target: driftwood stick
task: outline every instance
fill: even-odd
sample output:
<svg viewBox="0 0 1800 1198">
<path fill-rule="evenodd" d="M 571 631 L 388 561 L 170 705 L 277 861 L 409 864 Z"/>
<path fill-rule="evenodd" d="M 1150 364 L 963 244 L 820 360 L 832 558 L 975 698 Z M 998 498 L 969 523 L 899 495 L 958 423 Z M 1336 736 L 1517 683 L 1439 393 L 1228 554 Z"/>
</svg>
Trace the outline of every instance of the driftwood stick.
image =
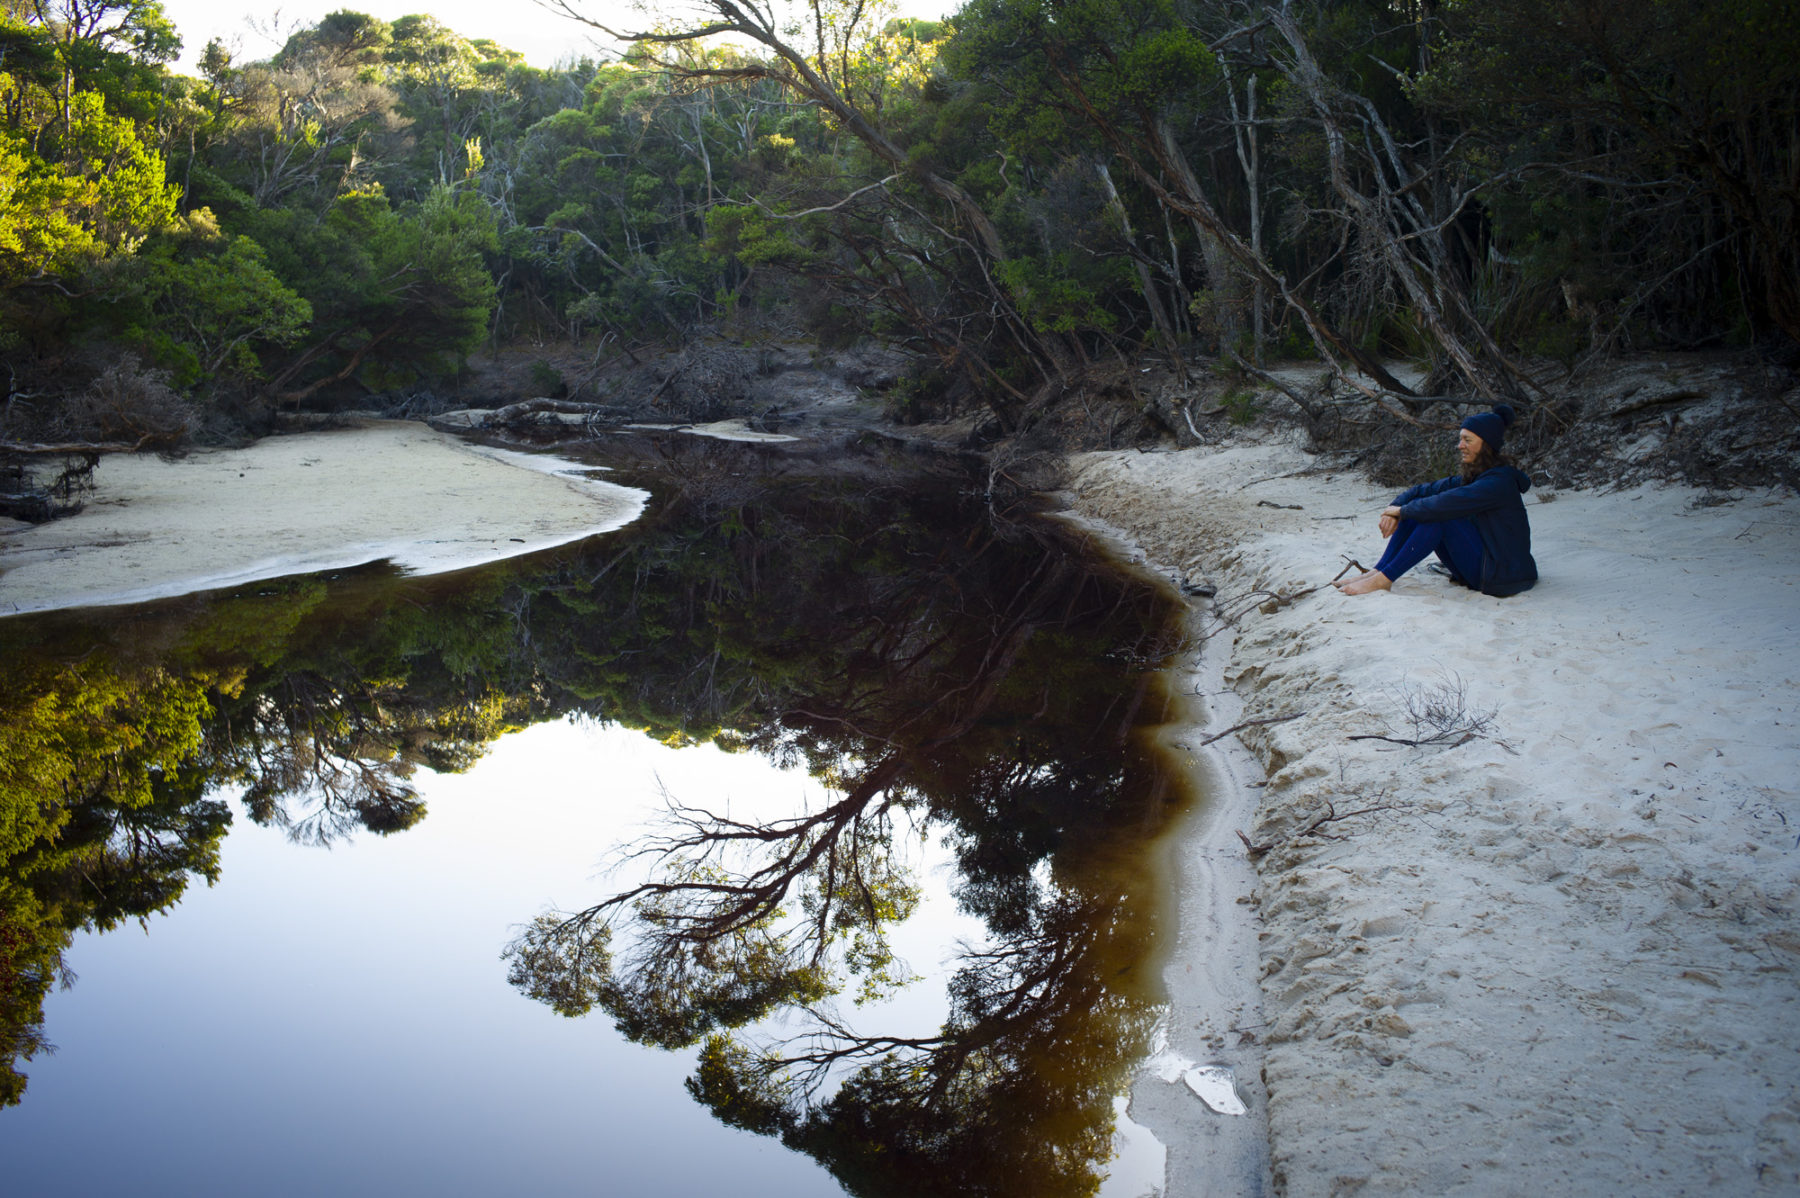
<svg viewBox="0 0 1800 1198">
<path fill-rule="evenodd" d="M 1375 740 L 1417 748 L 1429 745 L 1442 745 L 1453 748 L 1458 747 L 1478 738 L 1474 732 L 1463 733 L 1459 739 L 1452 740 L 1449 736 L 1440 734 L 1418 739 L 1401 738 L 1375 734 L 1361 734 L 1349 736 L 1345 739 L 1352 741 Z"/>
<path fill-rule="evenodd" d="M 1208 737 L 1200 742 L 1200 748 L 1250 727 L 1271 725 L 1299 718 L 1308 713 L 1300 711 L 1278 716 L 1259 718 L 1241 722 L 1228 729 Z"/>
<path fill-rule="evenodd" d="M 1254 843 L 1239 829 L 1236 834 L 1245 847 L 1248 855 L 1254 860 L 1267 853 L 1275 846 L 1271 843 Z"/>
<path fill-rule="evenodd" d="M 1327 800 L 1325 811 L 1316 817 L 1297 833 L 1295 838 L 1310 836 L 1319 836 L 1326 839 L 1341 840 L 1345 837 L 1319 831 L 1324 825 L 1368 814 L 1373 814 L 1397 809 L 1394 804 L 1379 803 L 1361 809 L 1340 814 L 1336 812 L 1334 803 Z"/>
<path fill-rule="evenodd" d="M 1267 384 L 1279 390 L 1309 418 L 1316 418 L 1317 413 L 1313 405 L 1294 389 L 1271 373 L 1253 365 L 1244 359 L 1236 351 L 1228 351 L 1229 358 L 1240 369 L 1259 378 Z"/>
<path fill-rule="evenodd" d="M 147 434 L 134 443 L 108 442 L 25 443 L 9 441 L 0 441 L 0 453 L 43 456 L 54 455 L 122 453 L 137 452 L 156 439 L 156 434 Z"/>
</svg>

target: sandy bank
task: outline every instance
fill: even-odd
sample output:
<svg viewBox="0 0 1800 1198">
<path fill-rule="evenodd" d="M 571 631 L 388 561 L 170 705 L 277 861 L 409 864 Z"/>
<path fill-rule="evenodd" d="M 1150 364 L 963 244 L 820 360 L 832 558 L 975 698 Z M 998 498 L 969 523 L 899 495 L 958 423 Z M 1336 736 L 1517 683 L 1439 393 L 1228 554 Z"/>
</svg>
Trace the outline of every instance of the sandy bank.
<svg viewBox="0 0 1800 1198">
<path fill-rule="evenodd" d="M 299 573 L 339 569 L 384 559 L 417 573 L 443 572 L 548 548 L 627 524 L 641 512 L 646 493 L 595 480 L 588 469 L 558 459 L 478 447 L 409 422 L 376 422 L 364 428 L 267 438 L 246 449 L 200 452 L 173 463 L 148 456 L 109 455 L 95 471 L 96 493 L 75 516 L 0 534 L 0 615 L 73 607 L 130 603 Z"/>
<path fill-rule="evenodd" d="M 1252 1106 L 1267 1109 L 1276 1190 L 1294 1195 L 1800 1193 L 1800 785 L 1800 500 L 1755 495 L 1712 506 L 1684 488 L 1530 496 L 1540 586 L 1515 600 L 1489 599 L 1416 572 L 1389 593 L 1348 599 L 1328 587 L 1285 603 L 1279 598 L 1328 582 L 1351 553 L 1367 564 L 1379 554 L 1373 516 L 1393 493 L 1354 476 L 1294 473 L 1319 464 L 1285 443 L 1216 450 L 1088 455 L 1077 460 L 1076 512 L 1118 529 L 1169 571 L 1214 581 L 1219 597 L 1196 611 L 1191 630 L 1219 678 L 1207 727 L 1192 729 L 1189 746 L 1241 720 L 1292 718 L 1239 733 L 1257 763 L 1243 834 L 1255 845 L 1262 1006 L 1257 1027 L 1232 1026 L 1233 1014 L 1185 1012 L 1171 1023 L 1190 1043 L 1260 1047 L 1267 1089 L 1250 1084 Z M 1433 730 L 1412 718 L 1436 698 L 1487 724 L 1422 748 L 1356 736 L 1426 739 Z M 1184 978 L 1218 965 L 1187 927 L 1168 973 L 1180 1011 Z M 1219 869 L 1217 836 L 1185 868 Z M 1172 1150 L 1169 1194 L 1190 1192 Z"/>
</svg>

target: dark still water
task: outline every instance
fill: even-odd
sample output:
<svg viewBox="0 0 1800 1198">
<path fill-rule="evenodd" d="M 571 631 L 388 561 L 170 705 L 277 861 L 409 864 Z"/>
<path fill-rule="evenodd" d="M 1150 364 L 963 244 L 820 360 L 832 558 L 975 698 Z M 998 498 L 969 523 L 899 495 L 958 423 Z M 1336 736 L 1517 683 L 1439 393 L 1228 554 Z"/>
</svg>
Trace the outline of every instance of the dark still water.
<svg viewBox="0 0 1800 1198">
<path fill-rule="evenodd" d="M 1161 1012 L 1154 953 L 1165 884 L 1156 845 L 1185 801 L 1149 741 L 1174 711 L 1155 670 L 1172 647 L 1173 614 L 1152 588 L 1101 563 L 1050 521 L 993 511 L 956 469 L 864 444 L 832 457 L 667 437 L 612 446 L 613 476 L 655 493 L 641 522 L 572 547 L 458 575 L 407 579 L 381 567 L 139 607 L 0 620 L 0 1091 L 0 1194 L 1140 1194 L 1115 1108 Z"/>
</svg>

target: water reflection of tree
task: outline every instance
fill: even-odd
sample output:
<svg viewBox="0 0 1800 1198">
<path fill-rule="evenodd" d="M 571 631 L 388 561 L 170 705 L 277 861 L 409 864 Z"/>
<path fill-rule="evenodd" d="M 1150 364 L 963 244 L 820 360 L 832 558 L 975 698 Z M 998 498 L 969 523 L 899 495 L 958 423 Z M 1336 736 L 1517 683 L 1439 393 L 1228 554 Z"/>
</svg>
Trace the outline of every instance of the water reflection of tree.
<svg viewBox="0 0 1800 1198">
<path fill-rule="evenodd" d="M 58 666 L 15 667 L 0 698 L 0 1107 L 18 1102 L 27 1081 L 17 1064 L 50 1049 L 42 1031 L 43 1002 L 51 986 L 72 980 L 61 958 L 77 930 L 105 930 L 159 911 L 178 900 L 192 878 L 217 879 L 219 843 L 231 818 L 224 805 L 201 796 L 204 780 L 190 768 L 201 737 L 207 679 L 153 668 L 128 669 L 100 656 Z"/>
<path fill-rule="evenodd" d="M 800 650 L 810 666 L 769 695 L 770 717 L 740 733 L 747 744 L 805 764 L 833 783 L 832 800 L 816 811 L 755 823 L 676 804 L 668 829 L 638 847 L 657 864 L 647 880 L 578 913 L 540 917 L 509 949 L 513 983 L 568 1015 L 601 1006 L 631 1038 L 670 1047 L 704 1044 L 690 1089 L 725 1122 L 776 1136 L 825 1162 L 855 1192 L 1087 1193 L 1110 1150 L 1113 1092 L 1138 1053 L 1155 1011 L 1141 972 L 1154 897 L 1142 883 L 1142 846 L 1166 819 L 1165 794 L 1131 740 L 1139 705 L 1155 695 L 1147 675 L 1095 659 L 1095 638 L 1138 656 L 1154 653 L 1157 624 L 1143 595 L 1010 528 L 988 526 L 959 541 L 898 537 L 892 519 L 872 538 L 893 566 L 867 588 L 855 572 L 871 540 L 816 586 L 771 570 L 710 627 L 758 626 L 764 635 L 738 641 L 747 669 Z M 876 992 L 898 979 L 885 930 L 909 913 L 917 893 L 897 863 L 896 827 L 920 822 L 950 837 L 961 868 L 958 901 L 988 922 L 990 944 L 965 954 L 952 979 L 950 1016 L 936 1035 L 893 1036 L 859 1030 L 832 1003 L 853 982 Z M 800 1034 L 776 1041 L 740 1029 L 776 1013 L 805 1014 Z"/>
<path fill-rule="evenodd" d="M 747 471 L 731 451 L 699 447 L 649 463 L 675 480 L 643 523 L 573 553 L 485 572 L 471 580 L 306 582 L 45 640 L 59 683 L 37 687 L 38 725 L 8 708 L 0 769 L 17 771 L 56 736 L 93 786 L 35 774 L 33 809 L 55 814 L 10 839 L 0 813 L 6 926 L 0 928 L 0 996 L 14 1056 L 28 1056 L 41 1039 L 41 1003 L 72 930 L 160 910 L 192 875 L 211 879 L 228 814 L 212 793 L 237 788 L 247 815 L 316 843 L 362 829 L 393 833 L 422 818 L 414 771 L 465 769 L 504 729 L 566 715 L 617 722 L 671 742 L 711 741 L 805 766 L 831 783 L 834 800 L 820 811 L 758 825 L 679 808 L 648 888 L 522 939 L 515 962 L 536 994 L 567 1011 L 602 1005 L 638 1040 L 705 1047 L 692 1087 L 724 1120 L 782 1136 L 861 1188 L 930 1172 L 934 1189 L 1083 1191 L 1109 1143 L 1111 1090 L 1149 1015 L 1138 977 L 1150 899 L 1130 872 L 1165 812 L 1149 770 L 1129 749 L 1135 712 L 1155 691 L 1128 663 L 1096 661 L 1096 644 L 1154 657 L 1155 604 L 1141 592 L 1087 570 L 1029 526 L 971 518 L 955 475 L 887 479 L 853 455 L 825 471 Z M 867 1036 L 834 1015 L 834 997 L 880 992 L 905 978 L 884 934 L 918 902 L 899 841 L 919 822 L 952 839 L 961 871 L 959 902 L 986 921 L 993 942 L 963 960 L 945 1028 L 920 1038 Z M 783 1046 L 731 1038 L 765 1014 L 807 1011 L 811 1032 Z M 82 721 L 162 729 L 124 758 Z M 105 879 L 109 899 L 65 881 L 83 870 Z M 159 704 L 181 714 L 159 725 L 137 718 Z M 80 867 L 50 859 L 84 844 Z"/>
<path fill-rule="evenodd" d="M 283 828 L 297 842 L 325 845 L 363 830 L 385 835 L 410 828 L 427 814 L 411 780 L 420 764 L 448 773 L 464 770 L 500 731 L 504 701 L 495 695 L 447 709 L 418 706 L 402 688 L 353 679 L 337 681 L 307 669 L 281 672 L 247 702 L 228 704 L 208 744 L 207 756 L 217 782 L 241 782 L 243 807 L 255 822 Z"/>
<path fill-rule="evenodd" d="M 1122 946 L 1134 958 L 1144 946 L 1115 944 L 1117 906 L 1069 899 L 1045 911 L 1035 932 L 1001 939 L 996 947 L 966 957 L 951 983 L 951 1011 L 939 1037 L 915 1042 L 860 1035 L 833 1023 L 800 1051 L 757 1055 L 721 1036 L 708 1043 L 690 1089 L 722 1116 L 749 1108 L 787 1142 L 816 1156 L 856 1193 L 1083 1194 L 1092 1192 L 1111 1153 L 1112 1101 L 1123 1071 L 1142 1055 L 1156 1010 L 1141 986 L 1119 983 L 1117 957 Z M 869 1060 L 824 1101 L 796 1102 L 792 1076 L 803 1090 L 825 1066 Z"/>
</svg>

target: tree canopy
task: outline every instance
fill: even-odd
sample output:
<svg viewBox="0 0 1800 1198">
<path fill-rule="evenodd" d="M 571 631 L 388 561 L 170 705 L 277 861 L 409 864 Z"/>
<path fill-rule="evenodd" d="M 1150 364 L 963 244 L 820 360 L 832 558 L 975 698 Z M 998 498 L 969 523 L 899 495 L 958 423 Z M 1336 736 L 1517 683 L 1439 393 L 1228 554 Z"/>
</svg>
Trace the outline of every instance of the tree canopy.
<svg viewBox="0 0 1800 1198">
<path fill-rule="evenodd" d="M 29 0 L 0 18 L 0 306 L 16 391 L 80 387 L 67 364 L 129 352 L 201 403 L 322 401 L 440 376 L 485 342 L 592 339 L 607 353 L 708 328 L 796 327 L 829 344 L 871 336 L 924 353 L 943 404 L 976 398 L 1014 428 L 1094 361 L 1149 351 L 1174 364 L 1315 354 L 1401 419 L 1419 406 L 1378 359 L 1409 354 L 1434 368 L 1423 392 L 1531 399 L 1529 359 L 1631 348 L 1736 345 L 1798 338 L 1795 27 L 1775 0 L 1288 2 L 1229 0 L 976 0 L 942 23 L 839 0 L 699 4 L 694 25 L 644 29 L 621 59 L 542 69 L 422 15 L 391 22 L 346 9 L 296 31 L 271 58 L 241 63 L 214 43 L 196 79 L 169 70 L 180 37 L 155 0 Z"/>
</svg>

